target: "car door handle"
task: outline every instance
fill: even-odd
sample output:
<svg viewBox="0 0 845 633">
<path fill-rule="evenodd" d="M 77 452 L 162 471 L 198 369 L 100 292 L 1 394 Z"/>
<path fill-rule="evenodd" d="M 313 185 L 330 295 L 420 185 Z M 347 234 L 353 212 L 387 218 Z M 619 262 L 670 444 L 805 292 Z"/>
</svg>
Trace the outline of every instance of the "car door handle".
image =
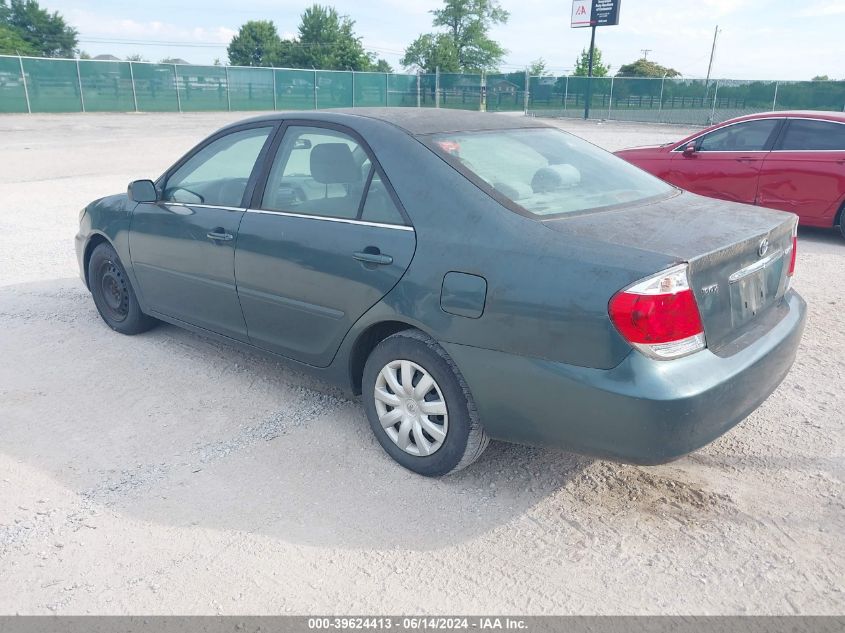
<svg viewBox="0 0 845 633">
<path fill-rule="evenodd" d="M 376 252 L 359 251 L 353 253 L 353 258 L 364 263 L 380 265 L 389 265 L 393 263 L 393 259 L 392 256 L 387 255 Z"/>
<path fill-rule="evenodd" d="M 217 229 L 207 234 L 207 238 L 211 240 L 228 242 L 234 240 L 234 235 L 227 233 L 222 229 Z"/>
<path fill-rule="evenodd" d="M 751 163 L 757 161 L 758 159 L 751 157 L 742 157 L 736 159 L 737 162 L 746 163 Z"/>
</svg>

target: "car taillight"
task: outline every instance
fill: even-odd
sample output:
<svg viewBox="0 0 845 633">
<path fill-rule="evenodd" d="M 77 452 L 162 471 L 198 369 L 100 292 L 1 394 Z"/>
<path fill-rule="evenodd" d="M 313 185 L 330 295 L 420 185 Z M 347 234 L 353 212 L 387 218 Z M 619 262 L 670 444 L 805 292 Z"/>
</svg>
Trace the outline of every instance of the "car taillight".
<svg viewBox="0 0 845 633">
<path fill-rule="evenodd" d="M 705 336 L 696 300 L 688 282 L 687 265 L 683 264 L 657 274 L 615 294 L 609 302 L 609 316 L 619 332 L 629 343 L 651 357 L 661 359 L 677 358 L 706 348 Z"/>
<path fill-rule="evenodd" d="M 787 274 L 789 276 L 793 276 L 795 271 L 797 254 L 797 235 L 793 235 L 792 240 L 792 244 L 789 267 Z"/>
</svg>

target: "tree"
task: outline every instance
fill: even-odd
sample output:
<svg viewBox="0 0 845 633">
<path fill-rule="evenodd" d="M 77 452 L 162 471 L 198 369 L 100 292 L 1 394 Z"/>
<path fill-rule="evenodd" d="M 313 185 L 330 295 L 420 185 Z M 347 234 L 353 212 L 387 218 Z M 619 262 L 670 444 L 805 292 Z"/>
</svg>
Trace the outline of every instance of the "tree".
<svg viewBox="0 0 845 633">
<path fill-rule="evenodd" d="M 372 70 L 376 72 L 389 73 L 393 73 L 394 71 L 393 67 L 385 60 L 380 58 L 372 65 Z"/>
<path fill-rule="evenodd" d="M 302 13 L 298 30 L 298 37 L 290 39 L 281 39 L 273 22 L 265 20 L 246 22 L 228 46 L 229 64 L 251 66 L 278 66 L 282 67 L 335 70 L 370 70 L 379 65 L 390 68 L 385 60 L 375 61 L 376 56 L 365 51 L 360 38 L 354 32 L 354 21 L 347 16 L 340 15 L 334 7 L 314 4 Z"/>
<path fill-rule="evenodd" d="M 134 62 L 146 62 L 150 60 L 145 59 L 140 53 L 136 53 L 125 57 L 125 61 Z"/>
<path fill-rule="evenodd" d="M 460 72 L 457 50 L 451 37 L 444 33 L 436 34 L 430 33 L 419 36 L 406 50 L 400 62 L 404 68 L 416 66 L 425 73 L 434 73 L 438 67 L 441 72 L 452 73 Z"/>
<path fill-rule="evenodd" d="M 532 61 L 528 68 L 529 76 L 548 76 L 552 74 L 546 70 L 546 61 L 541 57 L 533 61 Z"/>
<path fill-rule="evenodd" d="M 593 76 L 598 77 L 604 77 L 608 75 L 611 66 L 602 64 L 602 54 L 600 48 L 594 48 L 593 63 Z M 578 59 L 576 59 L 575 68 L 573 75 L 578 76 L 588 76 L 589 64 L 589 50 L 583 49 Z"/>
<path fill-rule="evenodd" d="M 35 0 L 0 0 L 0 49 L 11 46 L 23 54 L 31 54 L 47 57 L 73 57 L 77 44 L 77 30 L 67 25 L 58 12 L 51 13 L 41 8 Z M 26 43 L 25 47 L 20 45 L 22 41 Z"/>
<path fill-rule="evenodd" d="M 817 75 L 812 78 L 812 81 L 830 81 L 830 79 L 828 75 Z"/>
<path fill-rule="evenodd" d="M 37 55 L 38 51 L 28 42 L 22 38 L 18 31 L 9 27 L 0 22 L 0 54 L 15 55 Z"/>
<path fill-rule="evenodd" d="M 444 27 L 446 32 L 422 34 L 409 45 L 401 63 L 406 67 L 417 66 L 428 72 L 433 72 L 432 61 L 444 61 L 433 65 L 443 68 L 444 63 L 450 71 L 467 71 L 494 70 L 501 62 L 506 52 L 502 46 L 488 35 L 490 28 L 497 24 L 506 24 L 510 14 L 501 8 L 497 0 L 444 0 L 443 7 L 432 11 L 434 27 Z"/>
<path fill-rule="evenodd" d="M 369 70 L 373 64 L 371 57 L 365 51 L 360 38 L 354 32 L 354 21 L 347 16 L 340 15 L 334 7 L 315 4 L 303 11 L 298 31 L 300 36 L 286 52 L 277 59 L 280 65 L 305 68 L 352 70 Z"/>
<path fill-rule="evenodd" d="M 649 77 L 653 78 L 672 77 L 680 76 L 681 73 L 672 68 L 665 67 L 653 61 L 641 58 L 632 63 L 622 65 L 616 75 L 618 77 Z"/>
<path fill-rule="evenodd" d="M 271 66 L 278 56 L 281 41 L 274 23 L 268 20 L 251 20 L 242 25 L 227 47 L 227 51 L 230 64 L 242 66 Z"/>
</svg>

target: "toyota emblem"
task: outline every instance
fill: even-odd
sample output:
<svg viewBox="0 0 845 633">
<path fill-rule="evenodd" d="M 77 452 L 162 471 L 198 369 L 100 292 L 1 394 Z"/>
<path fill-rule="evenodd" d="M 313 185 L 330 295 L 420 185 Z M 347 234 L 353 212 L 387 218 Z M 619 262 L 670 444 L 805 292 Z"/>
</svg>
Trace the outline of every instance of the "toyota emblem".
<svg viewBox="0 0 845 633">
<path fill-rule="evenodd" d="M 769 242 L 768 238 L 764 238 L 760 243 L 758 247 L 758 256 L 762 258 L 765 256 L 768 251 L 769 247 Z"/>
</svg>

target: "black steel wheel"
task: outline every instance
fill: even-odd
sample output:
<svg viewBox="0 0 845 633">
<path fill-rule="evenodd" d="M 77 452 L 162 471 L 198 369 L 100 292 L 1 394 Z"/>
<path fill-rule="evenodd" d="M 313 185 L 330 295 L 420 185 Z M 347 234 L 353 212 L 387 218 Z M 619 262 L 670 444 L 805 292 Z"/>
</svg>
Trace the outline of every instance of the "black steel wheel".
<svg viewBox="0 0 845 633">
<path fill-rule="evenodd" d="M 98 312 L 109 327 L 121 333 L 130 335 L 140 333 L 148 330 L 158 324 L 155 319 L 143 313 L 125 269 L 113 247 L 106 242 L 95 247 L 88 264 L 88 283 Z"/>
</svg>

